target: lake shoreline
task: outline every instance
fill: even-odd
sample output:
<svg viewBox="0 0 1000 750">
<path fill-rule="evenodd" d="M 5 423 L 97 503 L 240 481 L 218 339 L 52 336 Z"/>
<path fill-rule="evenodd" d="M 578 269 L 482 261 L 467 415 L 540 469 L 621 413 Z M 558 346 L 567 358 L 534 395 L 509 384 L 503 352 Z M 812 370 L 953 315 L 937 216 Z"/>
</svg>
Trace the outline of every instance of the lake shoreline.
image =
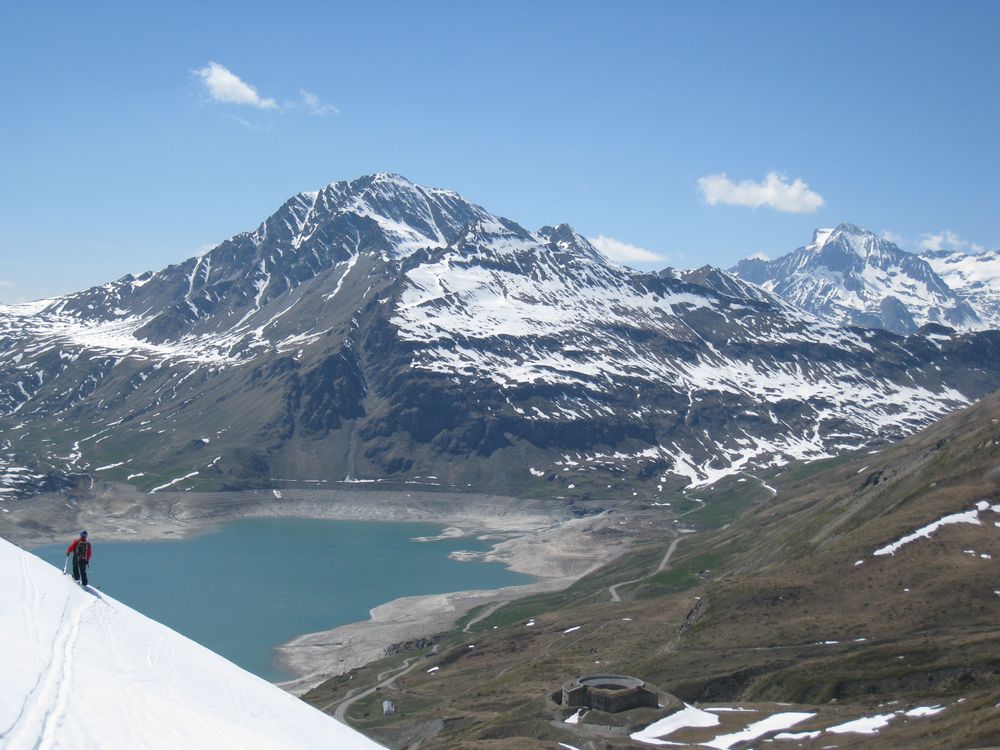
<svg viewBox="0 0 1000 750">
<path fill-rule="evenodd" d="M 274 648 L 274 665 L 295 677 L 278 685 L 299 695 L 326 680 L 382 657 L 391 645 L 444 632 L 472 608 L 539 592 L 558 590 L 625 552 L 628 543 L 617 534 L 597 533 L 614 529 L 606 511 L 598 506 L 470 493 L 437 492 L 433 490 L 389 491 L 367 489 L 265 490 L 218 493 L 140 493 L 127 486 L 106 486 L 88 498 L 71 501 L 60 495 L 41 496 L 14 508 L 0 520 L 0 534 L 25 548 L 70 539 L 82 528 L 87 528 L 95 542 L 181 539 L 210 532 L 221 524 L 242 518 L 277 517 L 434 523 L 450 536 L 486 537 L 492 544 L 488 551 L 470 556 L 490 562 L 501 562 L 513 571 L 535 576 L 536 582 L 520 586 L 406 597 L 383 603 L 370 611 L 369 619 L 297 637 Z"/>
<path fill-rule="evenodd" d="M 535 576 L 536 581 L 528 584 L 487 590 L 471 590 L 395 599 L 372 609 L 368 620 L 297 637 L 275 649 L 276 666 L 281 670 L 297 675 L 295 679 L 280 683 L 281 687 L 296 694 L 302 694 L 331 678 L 385 657 L 390 646 L 403 642 L 427 638 L 452 628 L 460 618 L 476 607 L 512 600 L 537 593 L 557 591 L 567 587 L 583 576 L 624 553 L 627 546 L 619 540 L 601 541 L 597 532 L 611 527 L 607 512 L 595 516 L 567 520 L 534 532 L 526 531 L 495 545 L 481 557 L 486 562 L 501 562 L 514 571 Z"/>
</svg>

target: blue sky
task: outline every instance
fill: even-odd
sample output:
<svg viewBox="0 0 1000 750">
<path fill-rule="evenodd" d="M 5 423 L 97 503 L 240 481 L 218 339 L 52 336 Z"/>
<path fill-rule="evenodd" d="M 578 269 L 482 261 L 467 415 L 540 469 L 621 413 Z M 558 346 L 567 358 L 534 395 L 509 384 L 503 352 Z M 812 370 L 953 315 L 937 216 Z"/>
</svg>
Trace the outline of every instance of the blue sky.
<svg viewBox="0 0 1000 750">
<path fill-rule="evenodd" d="M 728 265 L 755 252 L 777 256 L 809 242 L 813 228 L 848 221 L 897 238 L 903 246 L 1000 247 L 1000 54 L 1000 2 L 857 2 L 853 3 L 486 2 L 241 4 L 237 3 L 7 4 L 0 17 L 0 302 L 22 301 L 81 289 L 135 271 L 161 268 L 257 224 L 294 193 L 375 171 L 395 171 L 423 184 L 450 188 L 530 228 L 567 221 L 583 233 L 646 250 L 659 258 L 637 267 Z"/>
</svg>

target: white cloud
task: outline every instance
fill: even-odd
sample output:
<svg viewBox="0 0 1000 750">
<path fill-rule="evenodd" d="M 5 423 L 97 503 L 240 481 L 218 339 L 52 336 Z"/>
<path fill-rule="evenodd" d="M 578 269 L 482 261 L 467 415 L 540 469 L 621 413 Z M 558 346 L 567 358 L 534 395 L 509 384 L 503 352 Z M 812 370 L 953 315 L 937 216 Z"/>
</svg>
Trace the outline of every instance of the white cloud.
<svg viewBox="0 0 1000 750">
<path fill-rule="evenodd" d="M 985 248 L 980 245 L 964 240 L 956 233 L 948 229 L 945 229 L 936 234 L 924 234 L 920 244 L 921 248 L 928 251 L 935 252 L 943 250 L 950 251 L 960 251 L 983 252 Z"/>
<path fill-rule="evenodd" d="M 255 88 L 241 79 L 226 67 L 214 62 L 209 62 L 207 66 L 192 72 L 201 78 L 212 100 L 220 103 L 246 105 L 261 109 L 271 110 L 279 107 L 274 99 L 260 97 Z"/>
<path fill-rule="evenodd" d="M 796 213 L 813 213 L 824 203 L 824 199 L 817 193 L 809 189 L 807 184 L 799 178 L 790 183 L 781 175 L 776 172 L 770 172 L 761 183 L 748 180 L 736 182 L 729 179 L 725 173 L 698 178 L 698 185 L 702 192 L 704 198 L 709 205 L 724 204 L 755 207 L 768 206 L 780 211 Z"/>
<path fill-rule="evenodd" d="M 653 252 L 638 246 L 609 237 L 601 235 L 594 237 L 588 237 L 588 241 L 606 257 L 611 260 L 619 262 L 657 262 L 666 260 L 666 258 Z"/>
<path fill-rule="evenodd" d="M 748 259 L 753 260 L 770 261 L 771 259 L 769 255 L 763 252 L 756 252 L 749 256 Z"/>
<path fill-rule="evenodd" d="M 0 279 L 0 288 L 12 288 L 16 285 L 14 283 L 8 280 L 4 279 Z"/>
<path fill-rule="evenodd" d="M 886 240 L 901 247 L 908 244 L 908 240 L 905 236 L 889 230 L 883 230 L 881 233 L 881 237 Z"/>
<path fill-rule="evenodd" d="M 303 105 L 308 113 L 321 117 L 339 114 L 339 110 L 335 106 L 322 102 L 316 94 L 300 89 L 300 94 L 303 101 Z"/>
</svg>

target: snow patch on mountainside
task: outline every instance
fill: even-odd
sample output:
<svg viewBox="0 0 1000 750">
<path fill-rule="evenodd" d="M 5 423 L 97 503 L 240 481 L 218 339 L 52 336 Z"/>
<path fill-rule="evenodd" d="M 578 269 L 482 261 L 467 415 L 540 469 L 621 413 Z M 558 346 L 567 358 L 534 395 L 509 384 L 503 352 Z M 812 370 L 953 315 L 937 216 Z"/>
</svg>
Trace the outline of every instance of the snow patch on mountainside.
<svg viewBox="0 0 1000 750">
<path fill-rule="evenodd" d="M 162 625 L 147 618 L 101 592 L 84 590 L 54 567 L 0 539 L 0 636 L 4 644 L 4 673 L 0 685 L 0 746 L 13 750 L 28 748 L 135 750 L 142 748 L 330 748 L 334 750 L 358 750 L 382 747 L 312 707 Z"/>
<path fill-rule="evenodd" d="M 947 515 L 909 534 L 890 544 L 876 550 L 873 554 L 877 556 L 894 555 L 899 549 L 908 544 L 919 539 L 927 539 L 936 531 L 945 526 L 953 524 L 963 524 L 982 525 L 979 514 L 990 510 L 995 514 L 1000 514 L 1000 504 L 992 504 L 988 501 L 983 500 L 978 502 L 975 508 L 971 510 Z"/>
<path fill-rule="evenodd" d="M 196 336 L 184 337 L 175 342 L 158 344 L 140 339 L 135 335 L 151 318 L 129 315 L 113 320 L 86 320 L 58 311 L 38 311 L 38 304 L 0 306 L 0 336 L 31 336 L 37 343 L 33 350 L 42 350 L 60 345 L 88 350 L 116 357 L 132 357 L 140 359 L 170 360 L 180 363 L 226 364 L 238 360 L 225 354 L 245 333 L 245 329 L 234 334 L 215 336 Z"/>
<path fill-rule="evenodd" d="M 768 356 L 769 347 L 798 344 L 845 349 L 864 357 L 873 351 L 865 335 L 818 319 L 783 302 L 764 325 L 746 307 L 711 292 L 715 286 L 731 290 L 741 281 L 730 278 L 692 279 L 709 290 L 699 295 L 683 290 L 651 292 L 628 271 L 589 261 L 584 254 L 560 261 L 538 237 L 518 237 L 492 243 L 506 254 L 507 265 L 470 263 L 469 256 L 457 250 L 411 270 L 392 320 L 403 340 L 419 344 L 413 355 L 413 367 L 456 377 L 482 379 L 506 388 L 535 384 L 584 388 L 588 397 L 552 399 L 524 408 L 512 403 L 513 411 L 529 420 L 575 421 L 599 418 L 610 414 L 599 398 L 630 382 L 654 382 L 685 394 L 691 404 L 707 393 L 744 397 L 755 403 L 774 408 L 790 399 L 811 403 L 815 416 L 809 429 L 768 440 L 745 431 L 735 444 L 713 445 L 706 459 L 696 460 L 676 444 L 659 445 L 635 455 L 581 454 L 578 461 L 592 469 L 653 460 L 673 465 L 672 473 L 689 479 L 693 487 L 708 484 L 752 465 L 778 466 L 796 459 L 814 460 L 856 447 L 891 425 L 919 426 L 969 401 L 952 387 L 937 390 L 859 377 L 858 368 L 824 361 L 779 361 Z M 753 352 L 753 358 L 718 349 L 687 322 L 694 313 L 714 315 L 727 333 L 727 345 Z M 645 341 L 648 337 L 622 336 L 623 329 L 654 332 L 663 339 L 697 345 L 699 351 L 687 358 Z M 639 402 L 633 415 L 637 420 L 652 417 L 655 407 Z M 837 436 L 820 429 L 825 424 L 850 424 L 853 428 Z"/>
</svg>

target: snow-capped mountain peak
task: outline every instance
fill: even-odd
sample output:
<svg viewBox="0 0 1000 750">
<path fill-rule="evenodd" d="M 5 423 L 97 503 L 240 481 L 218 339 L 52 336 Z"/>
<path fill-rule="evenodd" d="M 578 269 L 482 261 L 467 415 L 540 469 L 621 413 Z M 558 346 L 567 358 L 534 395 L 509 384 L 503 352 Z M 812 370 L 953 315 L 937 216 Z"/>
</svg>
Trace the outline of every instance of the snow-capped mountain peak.
<svg viewBox="0 0 1000 750">
<path fill-rule="evenodd" d="M 892 287 L 894 302 L 876 305 L 880 323 L 892 315 L 915 326 L 906 295 L 926 300 L 929 284 L 900 264 L 875 263 L 899 250 L 857 227 L 840 225 L 784 260 L 756 261 L 765 289 L 717 269 L 651 274 L 612 264 L 567 223 L 530 230 L 447 191 L 421 187 L 395 175 L 379 173 L 293 196 L 255 230 L 235 236 L 208 253 L 147 276 L 132 277 L 33 307 L 0 308 L 0 432 L 30 431 L 30 440 L 0 440 L 9 469 L 0 476 L 18 496 L 106 478 L 159 490 L 175 484 L 240 487 L 246 482 L 340 480 L 346 476 L 403 480 L 411 473 L 438 476 L 463 488 L 491 481 L 504 490 L 530 487 L 541 472 L 579 488 L 584 470 L 605 488 L 627 475 L 707 483 L 727 473 L 822 456 L 906 433 L 1000 384 L 991 336 L 918 335 L 903 339 L 882 332 L 849 330 L 796 307 L 783 296 L 774 267 L 839 310 Z M 201 455 L 205 423 L 220 425 L 208 455 Z M 95 424 L 94 431 L 65 432 L 67 425 Z M 970 357 L 981 370 L 967 379 Z"/>
<path fill-rule="evenodd" d="M 257 246 L 271 238 L 298 251 L 308 240 L 332 224 L 347 223 L 357 232 L 359 243 L 363 235 L 382 234 L 381 252 L 402 258 L 418 248 L 444 246 L 469 225 L 478 221 L 496 220 L 495 216 L 451 191 L 420 186 L 397 174 L 377 173 L 352 180 L 334 182 L 317 191 L 299 193 L 249 235 Z"/>
<path fill-rule="evenodd" d="M 810 247 L 818 249 L 823 246 L 834 232 L 836 228 L 818 228 L 814 233 L 813 242 L 808 246 Z"/>
<path fill-rule="evenodd" d="M 823 228 L 815 230 L 813 242 L 805 248 L 815 254 L 840 252 L 867 261 L 880 263 L 898 261 L 900 256 L 904 251 L 894 244 L 874 233 L 849 223 L 842 223 L 833 228 Z"/>
<path fill-rule="evenodd" d="M 903 250 L 885 238 L 849 223 L 842 223 L 835 227 L 815 230 L 812 243 L 775 260 L 746 259 L 730 270 L 745 280 L 759 285 L 792 303 L 819 316 L 844 324 L 883 328 L 899 333 L 910 333 L 926 323 L 936 323 L 962 329 L 982 328 L 982 324 L 975 311 L 941 279 L 924 259 Z"/>
</svg>

